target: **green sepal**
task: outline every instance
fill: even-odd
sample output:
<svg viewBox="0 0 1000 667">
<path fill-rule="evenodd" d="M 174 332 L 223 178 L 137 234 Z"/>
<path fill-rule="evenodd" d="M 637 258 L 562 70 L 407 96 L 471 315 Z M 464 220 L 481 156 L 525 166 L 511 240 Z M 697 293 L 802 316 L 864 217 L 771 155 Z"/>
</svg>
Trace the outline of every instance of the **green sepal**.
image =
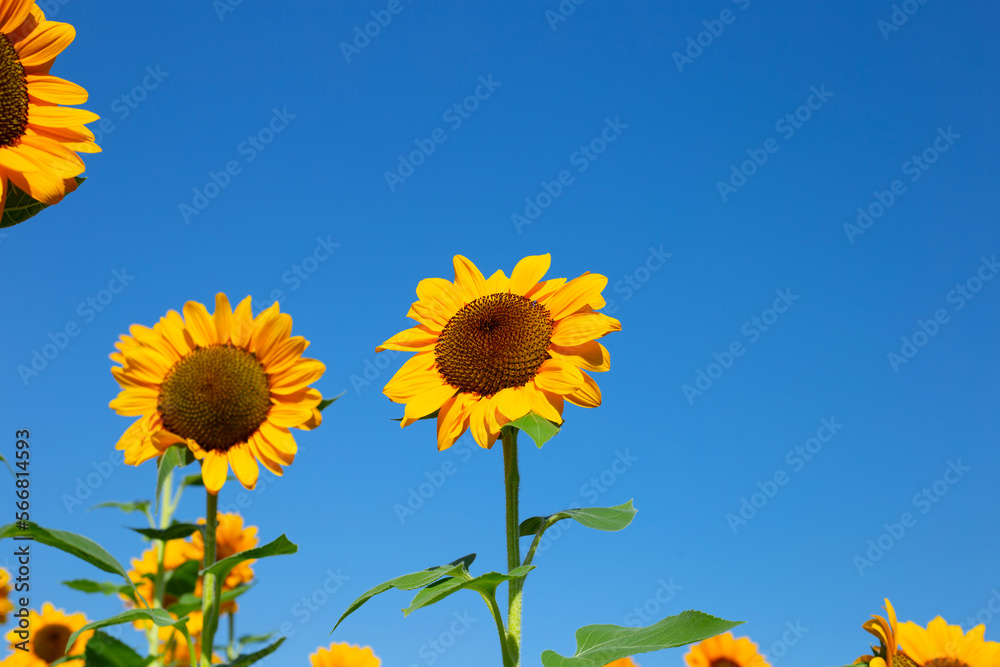
<svg viewBox="0 0 1000 667">
<path fill-rule="evenodd" d="M 316 408 L 321 412 L 324 410 L 346 394 L 346 390 L 340 393 L 332 398 L 328 399 L 323 399 Z"/>
</svg>

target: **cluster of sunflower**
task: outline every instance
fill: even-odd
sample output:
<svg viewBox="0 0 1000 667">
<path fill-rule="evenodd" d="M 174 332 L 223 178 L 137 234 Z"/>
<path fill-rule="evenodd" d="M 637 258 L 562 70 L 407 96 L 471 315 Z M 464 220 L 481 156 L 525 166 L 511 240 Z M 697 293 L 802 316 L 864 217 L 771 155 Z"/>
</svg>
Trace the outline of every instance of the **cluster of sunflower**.
<svg viewBox="0 0 1000 667">
<path fill-rule="evenodd" d="M 67 614 L 47 602 L 24 622 L 32 631 L 26 640 L 14 629 L 7 636 L 13 653 L 0 664 L 36 667 L 55 664 L 178 667 L 223 663 L 250 665 L 275 651 L 282 640 L 246 656 L 233 640 L 233 619 L 259 559 L 296 551 L 284 536 L 258 547 L 257 529 L 235 514 L 218 514 L 217 497 L 231 470 L 241 485 L 253 490 L 263 469 L 279 477 L 294 461 L 298 447 L 289 429 L 314 430 L 329 403 L 312 385 L 325 373 L 323 363 L 302 356 L 309 342 L 291 334 L 292 320 L 275 304 L 254 316 L 249 296 L 232 309 L 227 296 L 218 294 L 213 314 L 201 303 L 187 302 L 181 314 L 172 310 L 151 327 L 135 325 L 116 344 L 112 373 L 123 389 L 110 405 L 118 414 L 137 418 L 116 444 L 131 465 L 157 461 L 156 517 L 140 504 L 150 521 L 149 546 L 127 572 L 107 554 L 84 546 L 72 534 L 30 526 L 34 538 L 125 576 L 126 586 L 75 581 L 77 589 L 121 595 L 127 611 L 105 621 L 91 622 L 81 613 Z M 383 389 L 390 400 L 405 405 L 401 427 L 434 418 L 438 449 L 448 449 L 467 430 L 484 450 L 502 442 L 507 515 L 507 572 L 472 576 L 470 557 L 394 579 L 369 591 L 348 608 L 341 621 L 373 596 L 389 589 L 419 590 L 408 611 L 431 604 L 463 588 L 479 592 L 495 617 L 504 667 L 521 666 L 522 589 L 543 532 L 557 521 L 571 519 L 605 531 L 626 528 L 635 512 L 633 505 L 567 511 L 519 522 L 517 435 L 523 431 L 540 447 L 560 429 L 566 402 L 589 409 L 601 405 L 602 393 L 590 373 L 610 370 L 609 352 L 597 339 L 621 329 L 620 322 L 602 313 L 606 277 L 588 272 L 573 280 L 545 278 L 551 257 L 541 254 L 520 260 L 509 276 L 498 270 L 487 279 L 467 257 L 454 257 L 454 281 L 434 277 L 420 281 L 409 315 L 416 323 L 376 348 L 414 353 Z M 78 154 L 100 151 L 86 125 L 99 119 L 94 113 L 72 107 L 88 100 L 84 88 L 49 74 L 55 59 L 74 39 L 73 26 L 48 20 L 33 0 L 0 0 L 0 227 L 19 224 L 77 188 L 85 167 Z M 638 667 L 626 649 L 641 645 L 645 651 L 689 645 L 688 667 L 770 667 L 749 637 L 735 638 L 728 630 L 738 624 L 697 612 L 685 612 L 643 629 L 591 625 L 577 633 L 578 655 L 568 660 L 549 650 L 541 656 L 544 665 L 569 663 L 599 667 Z M 897 624 L 893 608 L 886 600 L 887 618 L 877 616 L 863 625 L 880 643 L 854 664 L 869 667 L 1000 667 L 1000 643 L 985 641 L 983 625 L 966 632 L 938 617 L 925 628 L 913 623 Z M 312 667 L 379 667 L 380 661 L 370 649 L 336 642 L 310 655 Z M 130 623 L 147 636 L 148 656 L 143 658 L 120 642 L 114 660 L 99 657 L 114 644 L 99 628 Z M 171 515 L 185 486 L 204 486 L 207 514 L 196 524 L 177 524 Z M 12 610 L 8 573 L 0 570 L 0 623 Z M 172 470 L 197 462 L 201 471 L 174 487 Z M 214 639 L 221 617 L 228 621 L 230 641 L 220 653 Z M 504 620 L 495 597 L 501 582 L 508 586 L 508 614 Z M 535 539 L 522 562 L 520 538 Z M 0 537 L 11 537 L 11 527 L 3 527 Z"/>
</svg>

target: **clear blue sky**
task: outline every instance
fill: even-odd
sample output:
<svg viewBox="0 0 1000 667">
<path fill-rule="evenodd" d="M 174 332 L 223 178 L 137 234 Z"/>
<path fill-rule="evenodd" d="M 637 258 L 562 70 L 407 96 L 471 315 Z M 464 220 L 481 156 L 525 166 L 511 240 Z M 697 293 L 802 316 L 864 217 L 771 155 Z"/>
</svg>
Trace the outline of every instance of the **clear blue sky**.
<svg viewBox="0 0 1000 667">
<path fill-rule="evenodd" d="M 623 331 L 608 338 L 613 370 L 598 377 L 606 403 L 597 411 L 569 407 L 566 428 L 541 451 L 523 447 L 523 516 L 549 513 L 573 504 L 616 504 L 634 498 L 640 513 L 625 533 L 592 533 L 575 525 L 541 555 L 527 585 L 525 654 L 532 665 L 544 648 L 571 653 L 574 629 L 590 622 L 629 623 L 646 606 L 656 618 L 691 607 L 748 622 L 741 629 L 773 651 L 774 665 L 844 665 L 867 648 L 860 624 L 890 596 L 903 619 L 967 622 L 1000 591 L 997 316 L 1000 312 L 1000 280 L 979 281 L 1000 249 L 996 215 L 998 10 L 989 3 L 904 2 L 913 14 L 893 25 L 893 3 L 641 2 L 625 8 L 584 1 L 562 22 L 557 1 L 455 8 L 408 0 L 363 48 L 343 49 L 389 2 L 184 4 L 49 2 L 79 34 L 53 70 L 90 90 L 89 108 L 110 121 L 99 134 L 104 153 L 86 157 L 88 183 L 62 204 L 0 237 L 3 303 L 2 419 L 10 452 L 15 427 L 34 431 L 34 516 L 44 525 L 86 533 L 126 560 L 143 546 L 119 528 L 139 519 L 67 508 L 63 500 L 105 460 L 129 422 L 106 407 L 117 392 L 107 357 L 118 335 L 192 299 L 210 303 L 217 290 L 269 303 L 275 290 L 328 372 L 317 385 L 327 396 L 347 391 L 318 431 L 298 436 L 302 454 L 281 480 L 269 476 L 243 514 L 269 540 L 283 532 L 300 545 L 300 554 L 257 564 L 259 585 L 243 599 L 238 630 L 261 633 L 291 622 L 294 634 L 271 664 L 304 664 L 352 599 L 383 579 L 478 552 L 477 571 L 503 568 L 502 464 L 499 449 L 437 453 L 432 424 L 400 429 L 391 419 L 402 414 L 380 391 L 404 357 L 375 357 L 375 346 L 402 328 L 419 279 L 451 275 L 451 256 L 461 252 L 489 273 L 529 254 L 552 252 L 554 277 L 603 272 Z M 495 631 L 476 595 L 460 596 L 404 619 L 405 594 L 385 594 L 343 625 L 334 638 L 372 645 L 388 666 L 498 664 Z M 35 597 L 97 617 L 117 612 L 119 603 L 66 590 L 57 581 L 102 574 L 60 553 L 38 553 Z M 83 504 L 149 497 L 155 468 L 115 465 Z M 38 375 L 23 380 L 18 370 L 72 322 L 78 331 Z M 445 467 L 454 473 L 403 523 L 393 508 Z M 348 577 L 326 602 L 309 613 L 299 602 L 322 588 L 328 569 Z M 466 611 L 475 619 L 443 654 L 429 647 Z M 641 657 L 642 666 L 682 665 L 682 650 Z M 130 275 L 124 291 L 103 293 L 116 270 Z M 191 493 L 182 515 L 200 516 L 203 500 Z M 880 538 L 888 550 L 866 565 L 867 553 Z M 333 248 L 325 261 L 306 260 L 324 243 Z M 233 503 L 239 485 L 228 483 L 220 504 Z M 992 620 L 986 638 L 1000 641 L 1000 622 Z"/>
</svg>

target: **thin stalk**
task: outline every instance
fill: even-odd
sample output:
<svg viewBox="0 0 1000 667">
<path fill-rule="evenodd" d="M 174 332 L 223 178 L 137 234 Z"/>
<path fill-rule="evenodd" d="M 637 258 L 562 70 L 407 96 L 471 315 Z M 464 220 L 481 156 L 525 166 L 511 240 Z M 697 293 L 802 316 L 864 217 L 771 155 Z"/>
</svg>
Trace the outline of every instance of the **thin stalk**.
<svg viewBox="0 0 1000 667">
<path fill-rule="evenodd" d="M 506 495 L 506 530 L 508 565 L 508 572 L 520 567 L 519 502 L 519 476 L 517 456 L 517 429 L 506 428 L 501 431 L 504 459 L 504 471 Z M 523 579 L 515 579 L 508 583 L 509 600 L 508 611 L 508 649 L 510 653 L 512 667 L 519 667 L 520 660 L 522 602 Z"/>
<path fill-rule="evenodd" d="M 227 615 L 228 621 L 228 640 L 227 655 L 229 660 L 232 661 L 237 658 L 237 653 L 235 647 L 235 631 L 234 614 L 230 611 Z"/>
<path fill-rule="evenodd" d="M 220 586 L 216 574 L 205 574 L 203 582 L 203 598 L 202 602 L 203 624 L 200 661 L 203 666 L 210 666 L 214 643 L 214 638 L 218 623 L 220 603 Z M 204 541 L 204 569 L 208 568 L 216 562 L 217 495 L 206 492 L 207 499 L 206 508 L 206 519 Z"/>
</svg>

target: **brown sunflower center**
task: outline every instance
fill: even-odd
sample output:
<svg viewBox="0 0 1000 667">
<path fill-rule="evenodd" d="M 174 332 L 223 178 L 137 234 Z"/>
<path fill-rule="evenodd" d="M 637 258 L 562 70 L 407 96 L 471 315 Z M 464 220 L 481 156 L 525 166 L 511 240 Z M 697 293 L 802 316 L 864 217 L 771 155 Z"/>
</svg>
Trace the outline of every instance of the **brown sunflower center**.
<svg viewBox="0 0 1000 667">
<path fill-rule="evenodd" d="M 34 634 L 33 652 L 41 659 L 50 664 L 65 655 L 68 640 L 72 634 L 72 630 L 67 626 L 60 624 L 52 624 L 44 626 Z"/>
<path fill-rule="evenodd" d="M 924 664 L 924 667 L 969 667 L 968 664 L 960 660 L 953 658 L 936 658 Z"/>
<path fill-rule="evenodd" d="M 742 667 L 739 664 L 728 659 L 724 658 L 714 659 L 710 664 L 710 667 Z"/>
<path fill-rule="evenodd" d="M 161 385 L 158 407 L 165 428 L 180 437 L 193 439 L 205 450 L 225 450 L 238 443 L 246 441 L 266 419 L 271 406 L 268 377 L 263 366 L 253 354 L 241 348 L 227 344 L 195 349 L 175 364 Z"/>
<path fill-rule="evenodd" d="M 19 138 L 24 135 L 28 122 L 28 108 L 29 98 L 25 71 L 13 43 L 7 35 L 0 34 L 0 147 L 14 145 Z"/>
<path fill-rule="evenodd" d="M 449 384 L 459 388 L 462 392 L 490 396 L 506 388 L 524 386 L 534 377 L 540 365 L 550 357 L 548 350 L 551 340 L 553 322 L 547 308 L 521 295 L 501 293 L 480 297 L 460 309 L 445 326 L 435 347 L 435 357 L 439 371 Z"/>
</svg>

